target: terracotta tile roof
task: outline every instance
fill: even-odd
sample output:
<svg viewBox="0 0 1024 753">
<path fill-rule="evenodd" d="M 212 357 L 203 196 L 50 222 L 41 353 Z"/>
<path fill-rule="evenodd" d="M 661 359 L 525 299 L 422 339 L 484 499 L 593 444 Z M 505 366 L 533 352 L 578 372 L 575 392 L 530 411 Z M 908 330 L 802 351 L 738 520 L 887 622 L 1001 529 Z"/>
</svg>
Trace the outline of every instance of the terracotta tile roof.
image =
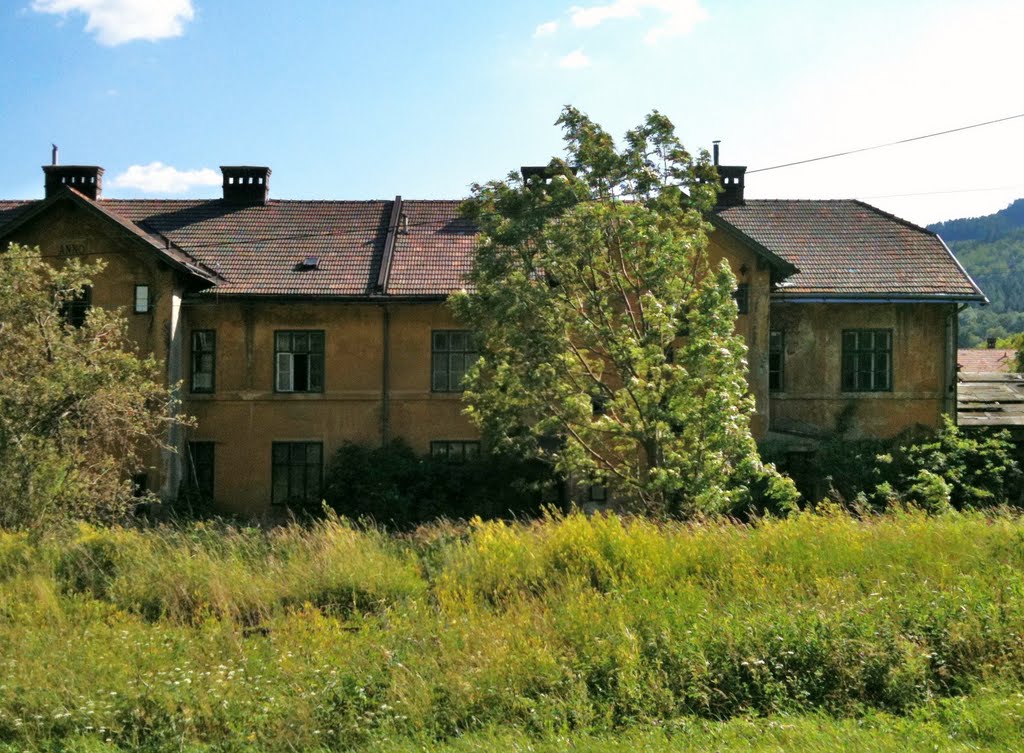
<svg viewBox="0 0 1024 753">
<path fill-rule="evenodd" d="M 957 363 L 961 372 L 974 374 L 989 373 L 1010 373 L 1016 354 L 1016 350 L 1010 349 L 980 349 L 959 349 L 957 355 Z"/>
<path fill-rule="evenodd" d="M 265 205 L 236 205 L 221 201 L 103 200 L 98 203 L 142 227 L 167 239 L 225 279 L 216 288 L 217 294 L 343 296 L 365 296 L 372 293 L 388 223 L 391 201 L 272 201 Z M 316 256 L 316 268 L 304 268 L 303 261 Z"/>
<path fill-rule="evenodd" d="M 387 291 L 390 295 L 411 296 L 442 293 L 446 295 L 465 287 L 465 279 L 471 268 L 475 252 L 475 229 L 471 223 L 459 216 L 460 200 L 405 200 L 402 207 L 407 220 L 407 232 L 400 232 L 397 237 Z"/>
<path fill-rule="evenodd" d="M 16 220 L 22 211 L 36 204 L 36 201 L 0 201 L 0 230 L 7 224 Z"/>
<path fill-rule="evenodd" d="M 459 200 L 404 200 L 405 230 L 397 234 L 386 290 L 376 289 L 393 201 L 271 201 L 264 205 L 236 205 L 219 200 L 135 200 L 103 199 L 94 203 L 99 209 L 167 253 L 192 261 L 221 280 L 206 294 L 363 297 L 368 296 L 443 297 L 461 288 L 473 261 L 475 240 L 473 227 L 459 216 Z M 786 264 L 799 269 L 780 286 L 777 297 L 944 297 L 981 300 L 980 292 L 936 235 L 858 201 L 751 200 L 742 206 L 719 209 L 718 218 Z M 39 203 L 31 202 L 0 202 L 0 233 Z M 307 257 L 317 257 L 315 269 L 302 265 Z"/>
<path fill-rule="evenodd" d="M 983 300 L 983 295 L 937 235 L 860 201 L 852 200 L 748 200 L 745 205 L 719 209 L 717 214 L 735 228 L 797 267 L 800 271 L 785 281 L 776 294 L 780 298 L 811 296 L 838 297 L 945 297 L 962 300 Z"/>
</svg>

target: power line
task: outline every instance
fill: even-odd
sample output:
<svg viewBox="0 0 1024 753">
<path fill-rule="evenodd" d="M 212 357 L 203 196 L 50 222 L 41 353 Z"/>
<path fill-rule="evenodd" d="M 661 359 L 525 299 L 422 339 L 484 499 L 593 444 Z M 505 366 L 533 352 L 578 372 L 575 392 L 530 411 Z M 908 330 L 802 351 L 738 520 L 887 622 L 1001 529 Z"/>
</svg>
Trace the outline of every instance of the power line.
<svg viewBox="0 0 1024 753">
<path fill-rule="evenodd" d="M 904 193 L 883 195 L 861 196 L 856 198 L 867 200 L 872 199 L 914 197 L 953 194 L 970 193 L 987 192 L 1024 189 L 1024 185 L 1016 185 L 1012 186 L 1007 186 L 983 188 L 963 189 L 955 189 L 925 192 Z"/>
<path fill-rule="evenodd" d="M 747 171 L 747 175 L 755 173 L 784 168 L 879 149 L 949 134 L 999 123 L 1024 117 L 1023 113 L 946 130 L 885 143 L 821 156 Z"/>
</svg>

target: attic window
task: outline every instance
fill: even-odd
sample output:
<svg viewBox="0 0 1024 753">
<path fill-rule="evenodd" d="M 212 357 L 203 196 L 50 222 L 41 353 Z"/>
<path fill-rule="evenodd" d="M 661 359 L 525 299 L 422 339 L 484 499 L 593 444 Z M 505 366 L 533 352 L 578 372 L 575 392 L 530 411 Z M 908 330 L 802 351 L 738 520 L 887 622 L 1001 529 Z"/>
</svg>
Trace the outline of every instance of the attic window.
<svg viewBox="0 0 1024 753">
<path fill-rule="evenodd" d="M 319 258 L 316 256 L 309 256 L 304 259 L 300 265 L 304 269 L 317 269 L 319 266 Z"/>
</svg>

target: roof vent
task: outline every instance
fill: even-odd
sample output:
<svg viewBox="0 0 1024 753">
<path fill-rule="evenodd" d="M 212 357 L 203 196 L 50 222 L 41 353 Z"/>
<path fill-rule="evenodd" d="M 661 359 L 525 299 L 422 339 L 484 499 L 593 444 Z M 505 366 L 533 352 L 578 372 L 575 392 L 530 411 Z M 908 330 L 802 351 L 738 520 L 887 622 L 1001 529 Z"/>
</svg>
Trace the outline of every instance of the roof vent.
<svg viewBox="0 0 1024 753">
<path fill-rule="evenodd" d="M 64 187 L 69 187 L 74 189 L 91 199 L 95 200 L 100 198 L 102 194 L 102 177 L 105 169 L 97 166 L 65 165 L 51 164 L 42 167 L 45 175 L 45 197 L 48 198 L 57 193 Z"/>
<path fill-rule="evenodd" d="M 223 178 L 223 197 L 224 201 L 237 204 L 266 204 L 269 196 L 269 182 L 271 171 L 270 167 L 260 166 L 221 166 Z"/>
</svg>

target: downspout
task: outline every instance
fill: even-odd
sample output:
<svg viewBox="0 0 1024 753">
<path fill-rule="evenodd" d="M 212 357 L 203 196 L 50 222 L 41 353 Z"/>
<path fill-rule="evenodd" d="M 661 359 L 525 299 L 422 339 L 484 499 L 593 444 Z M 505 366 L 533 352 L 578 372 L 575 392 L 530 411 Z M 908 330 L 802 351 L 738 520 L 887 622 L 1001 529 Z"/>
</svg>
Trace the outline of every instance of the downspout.
<svg viewBox="0 0 1024 753">
<path fill-rule="evenodd" d="M 177 495 L 182 475 L 182 460 L 184 452 L 184 433 L 177 419 L 180 413 L 180 406 L 176 403 L 180 399 L 179 384 L 182 378 L 183 340 L 182 304 L 183 290 L 181 286 L 174 282 L 172 289 L 168 327 L 168 339 L 166 367 L 167 385 L 171 388 L 174 399 L 171 404 L 171 419 L 165 440 L 166 445 L 161 451 L 163 479 L 160 495 L 163 502 L 173 502 Z"/>
<path fill-rule="evenodd" d="M 381 446 L 385 447 L 389 444 L 390 438 L 390 369 L 391 365 L 390 352 L 390 307 L 386 303 L 381 306 L 382 316 L 382 359 L 381 382 Z"/>
<path fill-rule="evenodd" d="M 381 446 L 388 446 L 390 439 L 390 370 L 391 365 L 390 352 L 390 308 L 386 302 L 382 302 L 381 307 L 382 317 L 381 321 L 382 353 L 381 376 L 381 411 L 380 424 Z M 382 253 L 375 291 L 379 295 L 386 296 L 396 242 L 402 220 L 402 197 L 398 194 L 394 200 Z"/>
<path fill-rule="evenodd" d="M 958 419 L 957 410 L 957 376 L 958 326 L 959 314 L 968 307 L 968 304 L 962 304 L 953 308 L 946 318 L 945 337 L 946 358 L 945 363 L 946 388 L 945 393 L 943 411 L 956 424 Z"/>
</svg>

